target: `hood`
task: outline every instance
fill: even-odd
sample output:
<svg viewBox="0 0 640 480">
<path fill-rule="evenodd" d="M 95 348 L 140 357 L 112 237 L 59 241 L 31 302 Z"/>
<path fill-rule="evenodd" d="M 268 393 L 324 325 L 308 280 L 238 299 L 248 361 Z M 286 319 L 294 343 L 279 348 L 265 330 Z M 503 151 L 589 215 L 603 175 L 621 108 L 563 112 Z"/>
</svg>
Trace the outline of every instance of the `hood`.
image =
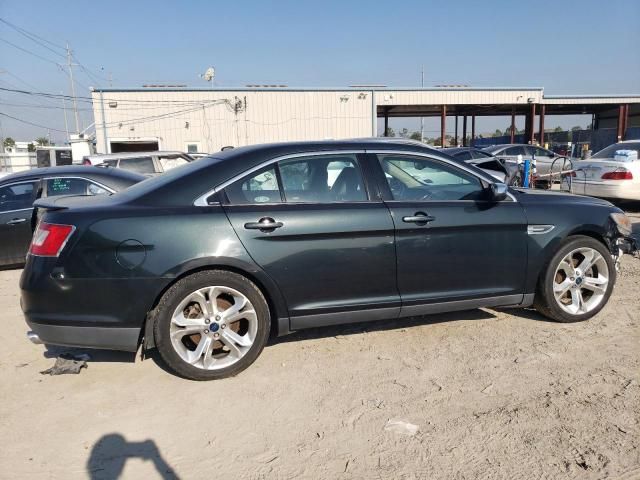
<svg viewBox="0 0 640 480">
<path fill-rule="evenodd" d="M 551 206 L 555 204 L 577 204 L 605 206 L 616 208 L 613 204 L 608 201 L 598 198 L 574 194 L 566 192 L 535 189 L 512 188 L 511 190 L 519 202 L 525 204 L 547 204 Z"/>
</svg>

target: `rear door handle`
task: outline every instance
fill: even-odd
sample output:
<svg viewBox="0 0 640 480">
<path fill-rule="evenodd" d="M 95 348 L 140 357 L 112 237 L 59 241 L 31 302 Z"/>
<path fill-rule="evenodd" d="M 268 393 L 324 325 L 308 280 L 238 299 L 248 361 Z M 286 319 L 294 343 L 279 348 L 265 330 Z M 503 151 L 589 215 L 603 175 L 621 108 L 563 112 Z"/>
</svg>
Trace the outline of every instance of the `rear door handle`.
<svg viewBox="0 0 640 480">
<path fill-rule="evenodd" d="M 426 214 L 427 213 L 419 212 L 412 216 L 403 216 L 403 222 L 407 223 L 426 224 L 430 222 L 435 220 L 435 217 Z"/>
<path fill-rule="evenodd" d="M 273 218 L 267 217 L 263 217 L 257 222 L 249 222 L 244 224 L 244 229 L 267 231 L 271 231 L 275 229 L 283 227 L 283 222 L 276 222 Z"/>
<path fill-rule="evenodd" d="M 15 225 L 27 222 L 25 218 L 15 218 L 5 223 L 8 225 Z"/>
</svg>

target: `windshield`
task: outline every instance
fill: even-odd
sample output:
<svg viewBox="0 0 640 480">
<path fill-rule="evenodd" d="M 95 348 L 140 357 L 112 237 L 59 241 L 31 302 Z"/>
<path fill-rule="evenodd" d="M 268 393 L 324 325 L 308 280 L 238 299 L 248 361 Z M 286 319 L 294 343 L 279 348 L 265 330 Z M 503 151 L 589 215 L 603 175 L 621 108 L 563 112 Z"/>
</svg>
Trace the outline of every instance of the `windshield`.
<svg viewBox="0 0 640 480">
<path fill-rule="evenodd" d="M 625 150 L 631 150 L 636 152 L 637 158 L 640 158 L 640 142 L 626 142 L 624 143 L 618 143 L 611 145 L 596 153 L 590 158 L 602 158 L 611 159 L 616 156 L 616 151 Z"/>
</svg>

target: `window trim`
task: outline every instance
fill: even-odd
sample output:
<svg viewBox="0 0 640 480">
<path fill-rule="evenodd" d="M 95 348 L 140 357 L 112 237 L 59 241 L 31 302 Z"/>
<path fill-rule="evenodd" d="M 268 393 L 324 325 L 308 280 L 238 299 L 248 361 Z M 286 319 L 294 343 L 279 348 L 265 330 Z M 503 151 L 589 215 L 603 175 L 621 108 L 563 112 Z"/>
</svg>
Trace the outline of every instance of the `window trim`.
<svg viewBox="0 0 640 480">
<path fill-rule="evenodd" d="M 382 172 L 379 155 L 385 154 L 411 156 L 416 156 L 425 158 L 434 161 L 448 164 L 450 166 L 464 171 L 479 179 L 483 182 L 491 184 L 498 183 L 489 175 L 484 173 L 480 174 L 467 167 L 456 162 L 436 155 L 432 155 L 421 152 L 416 152 L 401 150 L 368 150 L 366 153 L 376 155 L 378 167 Z M 383 201 L 388 202 L 413 203 L 470 202 L 488 201 L 486 200 L 400 200 L 396 200 L 392 198 Z M 510 202 L 518 203 L 515 196 L 508 192 L 507 196 Z M 378 188 L 384 188 L 389 192 L 390 188 L 385 177 L 384 184 Z M 496 203 L 508 202 L 506 199 Z"/>
<path fill-rule="evenodd" d="M 280 161 L 297 158 L 312 157 L 335 155 L 363 155 L 367 152 L 363 149 L 355 150 L 331 150 L 293 153 L 269 159 L 241 173 L 236 175 L 196 198 L 193 203 L 194 206 L 205 207 L 215 205 L 220 205 L 219 201 L 208 203 L 207 199 L 214 194 L 218 194 L 231 184 L 253 173 Z M 324 204 L 328 205 L 335 204 L 372 202 L 371 196 L 367 189 L 365 179 L 366 171 L 359 158 L 357 158 L 363 180 L 363 184 L 367 193 L 367 200 L 354 202 L 291 202 L 271 203 L 249 204 L 242 204 L 242 206 L 253 205 L 311 205 Z M 276 164 L 276 170 L 279 170 Z M 230 202 L 229 205 L 235 205 Z"/>
</svg>

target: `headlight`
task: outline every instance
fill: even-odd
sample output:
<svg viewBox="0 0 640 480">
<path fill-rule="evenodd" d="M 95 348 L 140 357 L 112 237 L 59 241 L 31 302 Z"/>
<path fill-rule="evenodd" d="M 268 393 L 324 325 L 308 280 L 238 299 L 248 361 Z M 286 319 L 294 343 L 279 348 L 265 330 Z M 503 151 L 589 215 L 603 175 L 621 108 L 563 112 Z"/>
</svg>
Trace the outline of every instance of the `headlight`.
<svg viewBox="0 0 640 480">
<path fill-rule="evenodd" d="M 610 216 L 616 225 L 619 233 L 625 236 L 630 236 L 632 232 L 632 224 L 630 218 L 626 214 L 622 213 L 612 213 Z"/>
</svg>

